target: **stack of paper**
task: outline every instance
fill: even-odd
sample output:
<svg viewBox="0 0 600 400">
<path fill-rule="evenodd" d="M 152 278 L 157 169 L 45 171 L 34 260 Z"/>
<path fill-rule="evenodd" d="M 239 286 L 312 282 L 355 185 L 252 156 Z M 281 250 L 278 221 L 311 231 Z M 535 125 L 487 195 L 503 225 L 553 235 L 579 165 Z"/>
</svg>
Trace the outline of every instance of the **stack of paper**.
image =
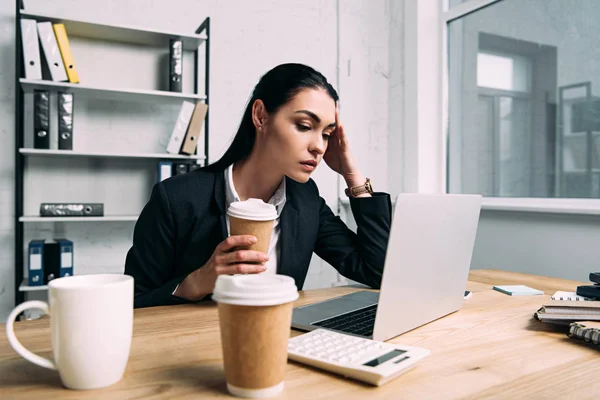
<svg viewBox="0 0 600 400">
<path fill-rule="evenodd" d="M 513 296 L 522 296 L 539 295 L 543 295 L 545 292 L 523 285 L 494 285 L 493 288 L 495 290 Z"/>
</svg>

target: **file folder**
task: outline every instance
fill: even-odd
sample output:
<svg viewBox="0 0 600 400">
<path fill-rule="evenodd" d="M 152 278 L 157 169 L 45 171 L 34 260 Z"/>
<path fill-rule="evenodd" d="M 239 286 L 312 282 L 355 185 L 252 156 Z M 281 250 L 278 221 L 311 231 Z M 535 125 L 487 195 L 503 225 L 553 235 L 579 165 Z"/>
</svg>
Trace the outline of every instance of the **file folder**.
<svg viewBox="0 0 600 400">
<path fill-rule="evenodd" d="M 31 240 L 29 244 L 28 255 L 28 286 L 42 286 L 44 279 L 44 264 L 43 266 L 44 258 L 44 240 Z"/>
<path fill-rule="evenodd" d="M 192 172 L 200 168 L 202 168 L 202 166 L 201 164 L 193 163 L 188 165 L 188 172 Z"/>
<path fill-rule="evenodd" d="M 160 162 L 159 161 L 158 170 L 158 180 L 159 182 L 171 177 L 172 175 L 172 162 L 164 161 Z"/>
<path fill-rule="evenodd" d="M 74 273 L 74 251 L 73 242 L 67 239 L 55 239 L 59 245 L 60 261 L 59 276 L 61 277 L 72 276 Z"/>
<path fill-rule="evenodd" d="M 78 73 L 75 67 L 74 59 L 72 54 L 68 38 L 64 24 L 54 24 L 53 27 L 59 49 L 63 62 L 68 79 L 69 83 L 80 83 Z"/>
<path fill-rule="evenodd" d="M 173 175 L 179 175 L 184 174 L 188 172 L 188 164 L 186 163 L 174 163 L 173 166 Z"/>
<path fill-rule="evenodd" d="M 40 203 L 40 216 L 45 217 L 61 216 L 62 217 L 99 217 L 104 216 L 104 203 Z"/>
<path fill-rule="evenodd" d="M 50 74 L 53 81 L 68 81 L 68 79 L 60 52 L 51 22 L 38 22 L 37 25 L 40 42 L 41 42 L 43 51 Z"/>
<path fill-rule="evenodd" d="M 22 47 L 24 66 L 25 78 L 40 80 L 42 79 L 42 74 L 37 26 L 37 22 L 34 20 L 21 18 L 21 29 Z"/>
<path fill-rule="evenodd" d="M 73 123 L 74 101 L 74 95 L 71 93 L 66 93 L 58 92 L 58 148 L 61 150 L 73 150 Z"/>
<path fill-rule="evenodd" d="M 208 107 L 208 105 L 203 103 L 197 103 L 194 110 L 181 150 L 181 153 L 191 155 L 195 153 L 197 146 L 200 146 L 199 153 L 204 155 L 204 141 L 200 139 Z"/>
<path fill-rule="evenodd" d="M 55 242 L 48 242 L 44 243 L 43 262 L 44 266 L 43 281 L 44 284 L 48 284 L 50 281 L 59 277 L 60 265 L 60 261 L 59 244 Z"/>
<path fill-rule="evenodd" d="M 183 101 L 182 105 L 169 142 L 167 148 L 167 152 L 173 154 L 179 154 L 186 133 L 195 107 L 194 103 L 187 101 Z"/>
<path fill-rule="evenodd" d="M 49 124 L 50 116 L 50 95 L 48 91 L 34 90 L 34 148 L 43 149 L 50 149 L 50 128 Z"/>
<path fill-rule="evenodd" d="M 169 42 L 170 64 L 169 67 L 169 90 L 173 92 L 182 92 L 182 60 L 183 55 L 182 48 L 182 41 L 179 39 L 170 39 Z"/>
</svg>

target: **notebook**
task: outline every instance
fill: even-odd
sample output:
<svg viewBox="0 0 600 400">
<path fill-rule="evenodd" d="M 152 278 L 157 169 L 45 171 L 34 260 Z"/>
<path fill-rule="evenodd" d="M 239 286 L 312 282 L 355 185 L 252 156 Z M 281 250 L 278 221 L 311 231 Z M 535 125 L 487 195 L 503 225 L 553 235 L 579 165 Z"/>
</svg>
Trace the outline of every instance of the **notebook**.
<svg viewBox="0 0 600 400">
<path fill-rule="evenodd" d="M 559 322 L 592 321 L 600 321 L 600 301 L 582 301 L 578 302 L 559 300 L 555 300 L 543 305 L 534 315 L 535 318 L 543 322 Z"/>
<path fill-rule="evenodd" d="M 568 337 L 584 341 L 588 343 L 591 343 L 597 346 L 600 346 L 600 322 L 588 321 L 577 322 L 571 323 L 569 328 Z"/>
<path fill-rule="evenodd" d="M 539 295 L 543 295 L 545 292 L 523 285 L 494 285 L 493 288 L 494 290 L 513 296 L 520 296 Z"/>
<path fill-rule="evenodd" d="M 557 291 L 551 298 L 551 300 L 556 300 L 577 301 L 588 301 L 593 300 L 593 299 L 586 297 L 577 295 L 575 292 Z"/>
</svg>

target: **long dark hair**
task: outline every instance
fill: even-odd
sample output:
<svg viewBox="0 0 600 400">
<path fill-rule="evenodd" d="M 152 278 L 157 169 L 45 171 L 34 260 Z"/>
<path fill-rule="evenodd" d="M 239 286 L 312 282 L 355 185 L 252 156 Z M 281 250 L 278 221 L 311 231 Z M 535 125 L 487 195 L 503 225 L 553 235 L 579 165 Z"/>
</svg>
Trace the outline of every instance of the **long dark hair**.
<svg viewBox="0 0 600 400">
<path fill-rule="evenodd" d="M 276 112 L 281 106 L 285 104 L 299 92 L 305 88 L 325 89 L 336 103 L 338 99 L 338 93 L 321 73 L 306 65 L 294 63 L 286 63 L 275 67 L 263 75 L 255 87 L 251 98 L 248 103 L 237 132 L 231 145 L 219 160 L 203 168 L 204 171 L 216 172 L 224 170 L 230 165 L 249 156 L 253 148 L 256 138 L 256 131 L 252 119 L 252 107 L 255 101 L 259 99 L 263 101 L 266 109 L 269 114 Z"/>
</svg>

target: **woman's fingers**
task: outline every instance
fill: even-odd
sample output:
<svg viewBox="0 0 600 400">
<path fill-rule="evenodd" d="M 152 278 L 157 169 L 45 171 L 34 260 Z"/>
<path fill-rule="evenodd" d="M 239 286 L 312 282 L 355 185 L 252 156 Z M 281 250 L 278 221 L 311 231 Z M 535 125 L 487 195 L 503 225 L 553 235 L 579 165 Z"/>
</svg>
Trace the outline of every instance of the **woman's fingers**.
<svg viewBox="0 0 600 400">
<path fill-rule="evenodd" d="M 217 255 L 215 258 L 216 263 L 219 265 L 224 265 L 244 263 L 249 264 L 253 263 L 258 264 L 266 262 L 269 258 L 267 254 L 262 252 L 251 250 L 239 250 L 235 251 Z"/>
<path fill-rule="evenodd" d="M 266 270 L 266 266 L 263 264 L 245 264 L 241 263 L 237 264 L 222 266 L 218 266 L 214 269 L 217 275 L 223 275 L 246 274 L 254 274 L 263 272 Z"/>
<path fill-rule="evenodd" d="M 217 246 L 217 250 L 222 252 L 226 252 L 230 251 L 236 247 L 243 246 L 247 246 L 256 243 L 257 239 L 251 235 L 236 235 L 229 237 L 223 241 Z"/>
</svg>

